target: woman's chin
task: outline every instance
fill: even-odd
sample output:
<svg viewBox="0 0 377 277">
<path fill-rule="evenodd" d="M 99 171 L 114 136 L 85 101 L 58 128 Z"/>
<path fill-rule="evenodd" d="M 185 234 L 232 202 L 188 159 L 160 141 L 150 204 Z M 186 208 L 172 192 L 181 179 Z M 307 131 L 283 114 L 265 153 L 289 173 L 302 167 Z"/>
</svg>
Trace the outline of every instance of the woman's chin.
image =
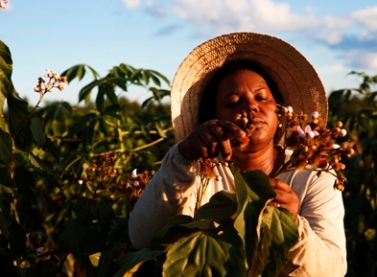
<svg viewBox="0 0 377 277">
<path fill-rule="evenodd" d="M 273 144 L 271 140 L 270 140 L 267 142 L 261 143 L 259 140 L 257 144 L 255 141 L 251 140 L 250 139 L 249 143 L 241 148 L 238 148 L 234 149 L 234 151 L 239 153 L 240 154 L 245 154 L 243 155 L 251 154 L 264 150 L 269 147 L 273 147 Z"/>
</svg>

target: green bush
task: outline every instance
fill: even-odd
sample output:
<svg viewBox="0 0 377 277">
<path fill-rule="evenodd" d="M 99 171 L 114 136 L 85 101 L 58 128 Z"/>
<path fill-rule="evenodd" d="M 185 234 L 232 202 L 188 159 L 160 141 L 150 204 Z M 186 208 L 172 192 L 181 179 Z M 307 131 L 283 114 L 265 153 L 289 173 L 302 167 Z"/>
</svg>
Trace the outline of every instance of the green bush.
<svg viewBox="0 0 377 277">
<path fill-rule="evenodd" d="M 77 65 L 62 73 L 63 78 L 55 76 L 57 80 L 70 82 L 76 78 L 80 81 L 89 71 L 94 79 L 79 91 L 80 106 L 74 106 L 66 102 L 51 103 L 41 107 L 29 108 L 28 103 L 20 98 L 11 81 L 12 61 L 9 49 L 0 41 L 0 140 L 0 265 L 3 276 L 65 276 L 82 274 L 86 276 L 111 276 L 114 270 L 112 258 L 130 250 L 127 233 L 127 219 L 137 194 L 129 182 L 133 168 L 152 171 L 158 168 L 159 163 L 173 141 L 169 105 L 163 103 L 163 98 L 169 95 L 169 91 L 161 87 L 170 83 L 163 75 L 153 70 L 137 69 L 125 64 L 113 67 L 105 77 L 101 77 L 94 69 L 86 65 Z M 130 102 L 119 94 L 129 91 L 134 85 L 150 92 L 151 97 L 142 104 Z M 36 88 L 41 100 L 50 92 L 46 88 L 54 78 L 47 76 L 40 79 Z M 7 111 L 3 110 L 7 100 Z M 95 99 L 94 103 L 90 102 L 91 97 Z M 102 253 L 100 262 L 98 253 Z"/>
<path fill-rule="evenodd" d="M 347 242 L 348 268 L 347 276 L 353 277 L 366 276 L 376 276 L 377 272 L 377 157 L 377 76 L 369 76 L 363 73 L 357 72 L 350 73 L 361 78 L 360 87 L 353 89 L 343 89 L 332 92 L 329 98 L 330 114 L 329 121 L 333 123 L 339 120 L 343 122 L 349 131 L 349 135 L 355 142 L 356 155 L 353 159 L 346 161 L 346 168 L 345 172 L 348 182 L 345 187 L 344 196 L 344 201 L 346 210 L 345 223 Z"/>
</svg>

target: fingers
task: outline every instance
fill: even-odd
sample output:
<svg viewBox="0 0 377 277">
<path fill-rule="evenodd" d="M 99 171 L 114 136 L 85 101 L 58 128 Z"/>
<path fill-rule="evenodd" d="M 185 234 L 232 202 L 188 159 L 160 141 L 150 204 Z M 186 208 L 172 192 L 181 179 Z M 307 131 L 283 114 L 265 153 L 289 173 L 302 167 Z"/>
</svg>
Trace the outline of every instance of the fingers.
<svg viewBox="0 0 377 277">
<path fill-rule="evenodd" d="M 272 179 L 273 181 L 271 185 L 274 190 L 276 194 L 275 200 L 281 204 L 284 204 L 289 202 L 292 194 L 295 194 L 295 192 L 284 182 L 278 179 Z"/>
<path fill-rule="evenodd" d="M 279 179 L 275 178 L 270 178 L 270 182 L 273 189 L 276 190 L 280 190 L 286 192 L 291 192 L 293 191 L 291 187 L 283 181 Z"/>
<path fill-rule="evenodd" d="M 209 129 L 215 140 L 212 144 L 216 145 L 214 155 L 216 158 L 220 152 L 222 159 L 226 161 L 231 159 L 232 151 L 233 146 L 232 141 L 237 137 L 246 137 L 246 132 L 239 127 L 233 123 L 226 121 L 216 121 L 215 124 L 209 125 Z"/>
<path fill-rule="evenodd" d="M 237 137 L 245 137 L 247 136 L 246 132 L 237 125 L 231 122 L 227 121 L 217 121 L 217 125 L 218 124 L 224 128 L 228 135 L 228 137 L 231 141 L 232 140 Z"/>
<path fill-rule="evenodd" d="M 276 194 L 276 195 L 275 199 L 271 202 L 271 205 L 278 208 L 283 208 L 288 209 L 297 219 L 297 216 L 299 208 L 299 199 L 296 193 L 295 192 L 288 184 L 281 180 L 273 178 L 270 178 L 270 183 Z"/>
<path fill-rule="evenodd" d="M 189 134 L 178 146 L 178 148 L 181 154 L 190 160 L 195 160 L 201 158 L 216 158 L 220 153 L 224 160 L 229 160 L 232 154 L 232 149 L 231 140 L 237 137 L 245 137 L 246 133 L 238 126 L 228 121 L 211 120 L 200 125 Z"/>
</svg>

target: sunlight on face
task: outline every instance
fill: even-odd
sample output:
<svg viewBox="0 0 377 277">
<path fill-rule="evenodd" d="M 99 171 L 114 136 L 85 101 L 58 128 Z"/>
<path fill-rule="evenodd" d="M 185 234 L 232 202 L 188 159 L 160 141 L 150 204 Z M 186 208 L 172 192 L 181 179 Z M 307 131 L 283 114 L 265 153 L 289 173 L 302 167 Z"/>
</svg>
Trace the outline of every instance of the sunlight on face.
<svg viewBox="0 0 377 277">
<path fill-rule="evenodd" d="M 249 150 L 260 145 L 265 145 L 272 142 L 278 125 L 277 117 L 275 112 L 276 108 L 276 102 L 266 82 L 262 76 L 250 70 L 243 69 L 232 73 L 231 73 L 222 78 L 217 87 L 216 106 L 216 114 L 218 119 L 227 120 L 234 122 L 239 115 L 246 112 L 248 119 L 256 128 L 253 134 L 250 138 Z"/>
</svg>

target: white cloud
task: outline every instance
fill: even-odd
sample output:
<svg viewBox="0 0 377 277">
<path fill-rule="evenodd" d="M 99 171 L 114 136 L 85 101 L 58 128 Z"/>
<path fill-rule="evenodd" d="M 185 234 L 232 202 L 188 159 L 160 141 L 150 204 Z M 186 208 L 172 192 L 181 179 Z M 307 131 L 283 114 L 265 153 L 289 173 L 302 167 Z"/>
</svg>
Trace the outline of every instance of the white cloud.
<svg viewBox="0 0 377 277">
<path fill-rule="evenodd" d="M 327 28 L 334 29 L 343 29 L 348 28 L 355 24 L 355 21 L 347 17 L 348 18 L 342 18 L 330 16 L 325 16 L 323 20 L 324 24 Z"/>
<path fill-rule="evenodd" d="M 351 14 L 351 18 L 373 30 L 377 30 L 377 6 L 373 7 L 371 7 L 366 9 L 355 12 Z"/>
<path fill-rule="evenodd" d="M 327 44 L 332 45 L 336 45 L 342 42 L 342 37 L 343 39 L 342 33 L 335 31 L 330 32 L 325 34 L 320 34 L 316 37 Z"/>
<path fill-rule="evenodd" d="M 312 13 L 313 13 L 317 10 L 314 6 L 310 5 L 306 5 L 308 6 L 305 6 L 304 10 L 307 12 Z"/>
<path fill-rule="evenodd" d="M 353 51 L 349 51 L 343 54 L 348 59 L 352 61 L 354 67 L 355 66 L 361 68 L 365 68 L 375 70 L 377 69 L 377 53 L 373 52 L 368 52 L 355 50 Z"/>
<path fill-rule="evenodd" d="M 247 30 L 280 31 L 289 31 L 300 30 L 314 27 L 318 25 L 318 21 L 310 12 L 305 15 L 294 14 L 291 10 L 289 4 L 283 3 L 275 3 L 271 0 L 176 0 L 173 5 L 173 11 L 183 19 L 194 24 L 197 29 L 209 28 L 211 31 L 222 32 L 225 30 L 239 31 L 240 30 Z"/>
<path fill-rule="evenodd" d="M 343 72 L 346 70 L 347 70 L 343 64 L 337 63 L 339 64 L 329 64 L 328 66 L 324 67 L 322 71 L 323 73 L 332 74 L 336 73 Z"/>
<path fill-rule="evenodd" d="M 179 17 L 180 21 L 191 26 L 197 34 L 208 34 L 216 35 L 236 31 L 253 31 L 270 33 L 279 32 L 286 32 L 303 34 L 304 30 L 306 36 L 313 35 L 313 40 L 317 43 L 321 42 L 332 51 L 345 65 L 360 68 L 377 69 L 377 54 L 373 53 L 377 26 L 377 6 L 357 11 L 347 15 L 339 16 L 333 16 L 323 13 L 319 17 L 317 7 L 305 5 L 303 12 L 296 13 L 292 10 L 290 2 L 278 2 L 274 0 L 171 0 L 170 5 L 164 4 L 150 4 L 147 8 L 156 15 L 163 15 L 172 14 Z M 336 71 L 342 69 L 338 67 L 330 69 Z"/>
<path fill-rule="evenodd" d="M 126 6 L 130 8 L 134 8 L 140 5 L 140 0 L 123 0 L 123 2 Z"/>
</svg>

